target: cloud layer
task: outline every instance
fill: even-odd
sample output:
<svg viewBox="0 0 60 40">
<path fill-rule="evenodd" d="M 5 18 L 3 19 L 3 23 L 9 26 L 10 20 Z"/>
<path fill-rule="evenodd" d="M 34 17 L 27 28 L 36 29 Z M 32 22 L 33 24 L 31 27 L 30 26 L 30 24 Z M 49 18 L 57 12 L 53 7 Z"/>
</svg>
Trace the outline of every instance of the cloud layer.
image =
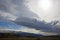
<svg viewBox="0 0 60 40">
<path fill-rule="evenodd" d="M 38 31 L 39 33 L 41 32 L 41 33 L 44 34 L 44 33 L 42 33 L 42 32 L 48 33 L 46 35 L 50 34 L 48 32 L 50 32 L 52 34 L 52 33 L 57 33 L 57 34 L 60 34 L 60 31 L 59 31 L 60 30 L 60 23 L 59 20 L 58 21 L 53 21 L 49 23 L 45 22 L 45 20 L 41 20 L 41 18 L 38 16 L 38 13 L 36 13 L 31 10 L 30 9 L 27 5 L 26 3 L 28 3 L 28 1 L 25 0 L 0 0 L 0 20 L 9 20 L 9 21 L 12 21 L 15 22 L 16 24 L 23 25 L 23 26 L 26 26 L 30 28 L 33 28 L 37 30 L 40 30 L 40 31 Z M 42 32 L 41 32 L 42 29 Z M 32 0 L 31 1 L 32 1 Z M 58 18 L 59 19 L 59 18 Z"/>
<path fill-rule="evenodd" d="M 14 17 L 9 17 L 8 15 L 12 16 L 10 15 L 12 15 L 16 17 L 16 16 L 19 17 L 28 17 L 33 18 L 34 17 L 38 17 L 36 14 L 31 11 L 30 11 L 28 7 L 26 7 L 24 0 L 17 0 L 19 1 L 15 0 L 0 0 L 0 9 L 2 12 L 1 11 L 0 15 L 3 15 L 5 18 L 5 13 L 6 15 L 7 17 L 12 18 Z M 7 13 L 8 14 L 6 14 L 6 13 Z"/>
</svg>

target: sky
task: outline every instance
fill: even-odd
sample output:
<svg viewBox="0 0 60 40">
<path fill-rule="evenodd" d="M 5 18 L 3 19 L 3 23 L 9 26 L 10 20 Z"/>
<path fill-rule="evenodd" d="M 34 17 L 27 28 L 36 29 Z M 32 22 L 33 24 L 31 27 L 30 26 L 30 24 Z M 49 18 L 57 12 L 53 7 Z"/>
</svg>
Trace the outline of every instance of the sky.
<svg viewBox="0 0 60 40">
<path fill-rule="evenodd" d="M 43 35 L 57 35 L 58 34 L 59 35 L 60 34 L 60 31 L 59 30 L 60 30 L 60 0 L 0 0 L 0 20 L 4 20 L 4 21 L 11 21 L 17 24 L 17 25 L 22 25 L 23 26 L 29 27 L 27 29 L 25 29 L 27 32 L 31 32 L 31 30 L 33 30 L 32 32 L 34 32 L 34 33 L 43 34 Z M 27 30 L 30 30 L 30 31 L 27 31 Z M 5 24 L 4 24 L 5 25 Z M 24 28 L 23 28 L 24 29 Z"/>
<path fill-rule="evenodd" d="M 27 5 L 29 6 L 30 10 L 32 10 L 32 11 L 37 13 L 41 19 L 46 21 L 47 22 L 51 22 L 53 19 L 53 21 L 56 20 L 60 20 L 59 16 L 60 18 L 60 13 L 59 15 L 60 11 L 60 0 L 26 0 L 28 1 Z"/>
</svg>

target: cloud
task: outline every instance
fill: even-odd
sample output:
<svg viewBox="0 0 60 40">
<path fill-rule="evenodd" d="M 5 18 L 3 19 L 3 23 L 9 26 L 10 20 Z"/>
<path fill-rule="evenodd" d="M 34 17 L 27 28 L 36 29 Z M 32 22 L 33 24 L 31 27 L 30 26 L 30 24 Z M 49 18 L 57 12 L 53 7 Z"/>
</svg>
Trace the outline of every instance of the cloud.
<svg viewBox="0 0 60 40">
<path fill-rule="evenodd" d="M 26 26 L 30 28 L 35 28 L 31 30 L 34 30 L 34 31 L 31 31 L 35 33 L 35 31 L 36 31 L 36 34 L 38 32 L 40 33 L 41 32 L 41 34 L 47 33 L 46 35 L 48 35 L 48 34 L 54 34 L 54 33 L 58 33 L 59 34 L 60 32 L 59 30 L 60 30 L 60 24 L 59 25 L 55 25 L 60 22 L 58 22 L 56 23 L 56 21 L 48 23 L 47 22 L 45 22 L 45 20 L 41 20 L 41 18 L 38 16 L 38 13 L 33 12 L 31 9 L 27 6 L 27 1 L 24 0 L 0 0 L 0 20 L 9 20 L 9 21 L 12 21 L 15 22 L 16 24 L 23 25 L 23 26 Z M 40 32 L 39 31 L 36 31 L 36 30 L 40 30 Z M 60 19 L 56 17 L 56 19 Z M 26 31 L 28 30 L 25 29 Z M 49 31 L 50 33 L 48 33 Z M 42 32 L 41 32 L 42 29 Z M 30 31 L 30 29 L 29 30 Z M 37 29 L 35 30 L 35 29 Z M 31 1 L 32 1 L 32 0 Z M 34 2 L 34 1 L 33 1 Z M 34 5 L 35 6 L 35 5 Z M 55 12 L 54 12 L 55 13 Z M 50 17 L 50 16 L 49 17 Z M 53 18 L 54 19 L 54 18 Z M 54 24 L 54 25 L 53 25 Z"/>
<path fill-rule="evenodd" d="M 11 20 L 13 21 L 18 17 L 11 14 L 6 12 L 0 11 L 0 20 Z"/>
<path fill-rule="evenodd" d="M 27 2 L 27 6 L 29 7 L 31 11 L 35 12 L 43 20 L 47 22 L 51 22 L 51 21 L 57 20 L 60 21 L 60 0 L 48 0 L 48 1 L 46 0 L 46 1 L 43 0 L 42 3 L 40 3 L 41 2 L 41 0 L 26 0 L 26 1 L 29 1 Z M 50 7 L 48 9 L 46 8 L 48 6 Z M 44 3 L 47 3 L 46 5 Z M 44 5 L 42 6 L 42 4 Z M 49 3 L 50 5 L 48 5 Z M 46 6 L 44 7 L 44 6 Z M 43 8 L 42 8 L 43 7 Z M 45 10 L 44 10 L 45 9 Z"/>
<path fill-rule="evenodd" d="M 59 30 L 55 28 L 59 25 L 55 25 L 59 23 L 59 21 L 53 21 L 49 23 L 45 22 L 45 21 L 41 21 L 36 19 L 26 18 L 26 17 L 23 17 L 23 18 L 18 18 L 15 20 L 15 23 L 19 24 L 19 25 L 23 25 L 31 28 L 34 28 L 38 30 L 41 30 L 45 32 L 57 32 L 57 33 L 60 33 L 60 31 L 59 31 L 60 30 L 60 27 Z M 60 25 L 60 24 L 59 24 Z M 56 26 L 56 27 L 55 27 Z"/>
<path fill-rule="evenodd" d="M 0 14 L 7 15 L 7 14 L 2 13 L 4 12 L 18 17 L 30 17 L 30 18 L 34 17 L 38 17 L 36 14 L 29 10 L 29 8 L 25 5 L 25 1 L 23 0 L 17 0 L 19 1 L 15 0 L 0 0 L 0 11 L 2 11 Z M 8 15 L 8 17 L 9 17 L 9 16 Z"/>
</svg>

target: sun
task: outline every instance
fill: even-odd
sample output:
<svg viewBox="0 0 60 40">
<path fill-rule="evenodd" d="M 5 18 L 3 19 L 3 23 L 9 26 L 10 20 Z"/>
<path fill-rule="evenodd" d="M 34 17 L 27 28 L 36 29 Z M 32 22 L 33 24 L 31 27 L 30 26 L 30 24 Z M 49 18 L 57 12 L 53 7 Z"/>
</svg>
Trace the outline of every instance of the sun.
<svg viewBox="0 0 60 40">
<path fill-rule="evenodd" d="M 37 14 L 40 19 L 40 20 L 44 20 L 44 21 L 48 22 L 52 20 L 53 14 L 52 15 L 53 11 L 52 13 L 53 9 L 52 11 L 53 7 L 53 4 L 54 6 L 53 1 L 54 0 L 37 0 L 33 1 L 29 1 L 28 4 L 29 10 L 30 10 L 35 13 Z"/>
<path fill-rule="evenodd" d="M 43 8 L 41 9 L 46 10 L 50 8 L 51 6 L 51 4 L 50 0 L 39 0 L 38 3 L 38 8 Z"/>
</svg>

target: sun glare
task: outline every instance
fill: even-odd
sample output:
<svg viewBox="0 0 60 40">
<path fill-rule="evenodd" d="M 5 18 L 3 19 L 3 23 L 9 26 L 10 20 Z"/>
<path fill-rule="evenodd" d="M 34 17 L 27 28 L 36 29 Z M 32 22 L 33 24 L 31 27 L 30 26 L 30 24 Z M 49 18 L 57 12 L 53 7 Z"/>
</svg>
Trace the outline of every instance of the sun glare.
<svg viewBox="0 0 60 40">
<path fill-rule="evenodd" d="M 34 0 L 36 1 L 32 1 L 30 2 L 29 0 L 28 6 L 30 9 L 32 11 L 37 14 L 40 18 L 40 20 L 45 20 L 43 21 L 50 22 L 52 20 L 53 14 L 52 15 L 53 11 L 52 12 L 53 4 L 53 0 Z"/>
<path fill-rule="evenodd" d="M 38 3 L 38 7 L 43 9 L 44 10 L 50 9 L 48 8 L 51 7 L 51 3 L 50 0 L 39 0 Z"/>
</svg>

